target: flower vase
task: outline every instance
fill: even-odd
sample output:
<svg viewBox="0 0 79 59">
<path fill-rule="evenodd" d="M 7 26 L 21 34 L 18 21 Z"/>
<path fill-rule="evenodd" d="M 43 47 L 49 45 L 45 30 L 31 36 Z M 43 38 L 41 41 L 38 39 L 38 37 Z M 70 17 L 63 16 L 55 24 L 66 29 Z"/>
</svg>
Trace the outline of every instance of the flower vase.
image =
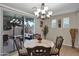
<svg viewBox="0 0 79 59">
<path fill-rule="evenodd" d="M 70 33 L 72 40 L 72 48 L 76 47 L 75 46 L 75 41 L 78 30 L 79 29 L 70 29 Z"/>
</svg>

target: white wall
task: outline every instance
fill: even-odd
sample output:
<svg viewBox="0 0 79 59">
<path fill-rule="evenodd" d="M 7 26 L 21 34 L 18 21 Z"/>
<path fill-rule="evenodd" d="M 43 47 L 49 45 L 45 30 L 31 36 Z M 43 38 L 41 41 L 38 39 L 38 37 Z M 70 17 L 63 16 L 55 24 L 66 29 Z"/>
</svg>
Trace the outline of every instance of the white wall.
<svg viewBox="0 0 79 59">
<path fill-rule="evenodd" d="M 47 36 L 47 39 L 52 40 L 54 43 L 56 41 L 56 37 L 61 35 L 62 37 L 63 35 L 64 41 L 63 45 L 64 44 L 70 46 L 71 46 L 71 38 L 69 30 L 71 28 L 78 28 L 78 24 L 79 26 L 78 21 L 78 12 L 72 12 L 74 13 L 70 13 L 59 15 L 58 15 L 54 17 L 50 20 L 50 19 L 44 21 L 44 23 L 48 25 L 49 29 L 49 32 Z M 57 26 L 57 29 L 52 29 L 51 22 L 53 18 L 57 18 L 55 19 L 57 20 L 61 19 L 61 22 L 63 22 L 63 17 L 67 17 L 67 15 L 70 19 L 70 28 L 66 29 L 61 28 L 63 27 L 59 28 Z M 35 31 L 36 29 L 36 32 L 42 33 L 39 23 L 39 21 L 40 20 L 36 19 L 36 26 L 35 24 L 36 28 Z M 79 44 L 79 40 L 77 35 L 76 42 L 76 44 L 74 44 L 78 47 L 79 47 L 78 42 Z M 57 25 L 58 25 L 58 24 L 57 23 Z M 62 23 L 62 25 L 63 25 L 63 24 Z"/>
<path fill-rule="evenodd" d="M 3 10 L 0 6 L 0 55 L 2 55 L 3 51 Z"/>
<path fill-rule="evenodd" d="M 79 47 L 79 13 L 78 11 L 78 37 L 77 38 L 78 40 L 75 41 L 77 42 L 76 46 Z"/>
</svg>

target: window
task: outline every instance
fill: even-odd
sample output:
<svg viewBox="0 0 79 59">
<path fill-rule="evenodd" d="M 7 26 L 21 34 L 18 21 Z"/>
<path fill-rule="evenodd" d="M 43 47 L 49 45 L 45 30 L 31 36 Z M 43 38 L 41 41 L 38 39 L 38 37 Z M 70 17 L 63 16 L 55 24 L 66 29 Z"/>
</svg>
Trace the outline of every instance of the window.
<svg viewBox="0 0 79 59">
<path fill-rule="evenodd" d="M 65 17 L 64 19 L 63 17 L 63 28 L 69 28 L 69 17 Z"/>
<path fill-rule="evenodd" d="M 52 22 L 52 28 L 56 28 L 56 19 L 53 19 Z"/>
<path fill-rule="evenodd" d="M 24 22 L 26 32 L 32 31 L 30 32 L 35 33 L 35 22 L 34 18 L 26 18 Z"/>
</svg>

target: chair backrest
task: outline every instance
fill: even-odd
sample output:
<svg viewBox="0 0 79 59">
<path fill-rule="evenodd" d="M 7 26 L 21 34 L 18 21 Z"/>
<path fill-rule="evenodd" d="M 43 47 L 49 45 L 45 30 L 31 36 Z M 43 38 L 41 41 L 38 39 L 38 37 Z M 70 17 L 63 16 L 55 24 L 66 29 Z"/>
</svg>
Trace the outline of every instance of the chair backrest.
<svg viewBox="0 0 79 59">
<path fill-rule="evenodd" d="M 33 48 L 27 48 L 27 53 L 29 57 L 30 55 L 31 57 L 32 53 Z"/>
<path fill-rule="evenodd" d="M 16 38 L 14 41 L 14 42 L 16 46 L 16 48 L 18 52 L 19 53 L 21 52 L 18 50 L 22 49 L 22 47 L 21 43 L 20 38 Z"/>
<path fill-rule="evenodd" d="M 64 37 L 60 36 L 58 37 L 57 37 L 55 45 L 56 45 L 56 49 L 57 48 L 60 50 L 61 47 L 64 39 L 62 38 Z"/>
<path fill-rule="evenodd" d="M 49 47 L 37 46 L 36 47 L 29 49 L 30 53 L 29 51 L 29 55 L 32 54 L 30 55 L 37 56 L 49 56 L 50 54 L 50 52 L 51 48 Z M 26 50 L 28 51 L 28 49 Z"/>
</svg>

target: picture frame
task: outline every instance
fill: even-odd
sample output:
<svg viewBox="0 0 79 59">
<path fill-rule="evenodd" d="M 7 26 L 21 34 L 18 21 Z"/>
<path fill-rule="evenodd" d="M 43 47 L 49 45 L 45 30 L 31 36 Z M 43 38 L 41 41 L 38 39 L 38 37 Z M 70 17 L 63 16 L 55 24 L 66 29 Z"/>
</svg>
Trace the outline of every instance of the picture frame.
<svg viewBox="0 0 79 59">
<path fill-rule="evenodd" d="M 40 21 L 40 27 L 43 27 L 43 21 Z"/>
<path fill-rule="evenodd" d="M 58 28 L 61 28 L 61 19 L 59 19 L 58 22 Z"/>
</svg>

